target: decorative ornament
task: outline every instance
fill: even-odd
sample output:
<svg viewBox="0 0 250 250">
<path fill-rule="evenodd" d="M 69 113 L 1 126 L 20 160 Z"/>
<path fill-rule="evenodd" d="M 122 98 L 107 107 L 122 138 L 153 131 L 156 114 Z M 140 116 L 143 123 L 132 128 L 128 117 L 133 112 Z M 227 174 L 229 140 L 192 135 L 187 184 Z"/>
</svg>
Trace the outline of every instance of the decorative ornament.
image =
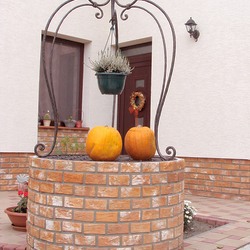
<svg viewBox="0 0 250 250">
<path fill-rule="evenodd" d="M 138 116 L 139 110 L 140 112 L 143 108 L 144 107 L 146 98 L 145 97 L 142 92 L 138 91 L 139 92 L 132 92 L 131 96 L 130 97 L 130 103 L 131 107 L 129 107 L 129 111 L 131 114 L 134 113 L 135 120 L 136 122 L 136 126 L 138 126 Z M 136 104 L 136 100 L 137 96 L 139 98 L 140 102 L 138 106 Z"/>
</svg>

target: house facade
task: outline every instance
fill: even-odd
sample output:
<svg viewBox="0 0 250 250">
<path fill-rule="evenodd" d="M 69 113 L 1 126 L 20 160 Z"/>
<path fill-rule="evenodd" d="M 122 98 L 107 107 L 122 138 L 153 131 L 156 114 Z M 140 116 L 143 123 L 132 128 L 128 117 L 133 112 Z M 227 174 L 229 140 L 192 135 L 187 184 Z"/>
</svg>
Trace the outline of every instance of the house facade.
<svg viewBox="0 0 250 250">
<path fill-rule="evenodd" d="M 194 194 L 214 197 L 250 200 L 250 130 L 249 121 L 250 111 L 249 86 L 250 74 L 248 68 L 250 61 L 249 53 L 250 23 L 248 16 L 250 5 L 246 0 L 239 2 L 235 0 L 224 1 L 220 0 L 205 2 L 194 0 L 188 2 L 183 0 L 175 1 L 156 0 L 155 3 L 163 8 L 170 18 L 174 27 L 176 36 L 176 55 L 173 75 L 159 124 L 159 147 L 164 154 L 166 146 L 175 146 L 178 156 L 186 159 L 186 192 Z M 45 141 L 50 146 L 51 127 L 48 132 L 38 128 L 37 120 L 39 107 L 39 84 L 41 77 L 41 45 L 46 23 L 51 15 L 64 1 L 35 0 L 23 2 L 4 0 L 0 3 L 1 14 L 0 67 L 1 80 L 0 103 L 1 114 L 0 119 L 0 140 L 1 190 L 10 190 L 15 188 L 17 173 L 27 173 L 28 169 L 27 155 L 33 154 L 37 141 Z M 49 29 L 49 35 L 53 35 L 60 21 L 69 10 L 80 4 L 88 5 L 74 10 L 65 19 L 58 32 L 58 37 L 65 41 L 74 42 L 83 45 L 82 85 L 77 108 L 83 111 L 83 127 L 91 129 L 96 126 L 112 126 L 112 116 L 113 96 L 100 94 L 94 72 L 89 67 L 89 58 L 94 60 L 98 58 L 98 52 L 104 49 L 110 30 L 111 4 L 102 7 L 104 15 L 100 20 L 94 16 L 101 11 L 91 5 L 91 1 L 85 1 L 71 1 L 55 15 Z M 161 93 L 163 73 L 163 45 L 157 23 L 144 9 L 155 15 L 166 33 L 168 72 L 171 61 L 172 45 L 171 30 L 163 15 L 152 4 L 139 0 L 134 6 L 141 6 L 127 10 L 128 20 L 121 20 L 120 15 L 122 9 L 117 6 L 119 34 L 119 47 L 132 58 L 142 58 L 143 66 L 150 68 L 136 73 L 139 90 L 143 79 L 146 86 L 150 83 L 150 87 L 146 95 L 147 114 L 143 114 L 144 119 L 142 123 L 154 128 L 156 110 Z M 123 115 L 121 107 L 128 112 L 129 100 L 125 98 L 118 99 L 115 115 L 115 127 L 121 128 L 121 124 L 126 124 L 129 113 Z M 191 16 L 197 24 L 197 29 L 201 32 L 197 42 L 189 36 L 184 25 Z M 72 137 L 80 131 L 72 129 Z M 137 89 L 128 89 L 128 95 Z M 150 59 L 145 59 L 144 55 L 150 55 Z M 41 115 L 47 112 L 47 110 L 41 110 Z M 121 4 L 131 3 L 124 0 Z M 85 134 L 88 129 L 83 129 Z M 66 64 L 66 68 L 72 64 Z M 62 103 L 58 110 L 62 109 Z"/>
</svg>

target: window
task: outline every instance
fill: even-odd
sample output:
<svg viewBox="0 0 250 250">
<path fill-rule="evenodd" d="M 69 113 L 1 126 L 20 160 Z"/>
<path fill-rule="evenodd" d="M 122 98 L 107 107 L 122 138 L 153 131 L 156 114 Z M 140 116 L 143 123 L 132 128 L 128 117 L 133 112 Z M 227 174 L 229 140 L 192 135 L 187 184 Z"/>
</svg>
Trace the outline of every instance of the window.
<svg viewBox="0 0 250 250">
<path fill-rule="evenodd" d="M 78 119 L 80 120 L 82 112 L 77 112 L 75 117 L 75 111 L 82 108 L 82 93 L 83 71 L 83 50 L 84 44 L 79 43 L 57 38 L 54 47 L 52 65 L 52 71 L 54 92 L 58 111 L 59 121 L 67 120 L 71 114 L 74 119 Z M 54 117 L 52 107 L 47 88 L 44 75 L 42 63 L 42 56 L 41 58 L 40 75 L 39 98 L 39 115 L 42 119 L 44 115 L 48 110 L 50 111 L 51 119 L 54 120 Z M 52 45 L 52 37 L 47 37 L 45 44 L 45 52 L 46 50 L 45 58 L 47 70 L 49 76 L 49 66 L 50 52 Z"/>
</svg>

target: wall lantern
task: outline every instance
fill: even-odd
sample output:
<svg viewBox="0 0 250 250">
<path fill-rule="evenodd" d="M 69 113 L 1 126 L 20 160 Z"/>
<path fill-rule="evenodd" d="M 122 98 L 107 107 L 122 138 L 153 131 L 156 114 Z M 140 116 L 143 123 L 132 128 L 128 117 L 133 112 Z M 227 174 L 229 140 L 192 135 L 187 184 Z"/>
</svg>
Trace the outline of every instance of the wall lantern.
<svg viewBox="0 0 250 250">
<path fill-rule="evenodd" d="M 190 19 L 185 23 L 187 31 L 187 32 L 191 35 L 189 36 L 194 38 L 197 43 L 198 40 L 199 35 L 200 37 L 200 32 L 197 30 L 196 29 L 197 24 L 195 22 L 192 18 L 191 16 Z"/>
</svg>

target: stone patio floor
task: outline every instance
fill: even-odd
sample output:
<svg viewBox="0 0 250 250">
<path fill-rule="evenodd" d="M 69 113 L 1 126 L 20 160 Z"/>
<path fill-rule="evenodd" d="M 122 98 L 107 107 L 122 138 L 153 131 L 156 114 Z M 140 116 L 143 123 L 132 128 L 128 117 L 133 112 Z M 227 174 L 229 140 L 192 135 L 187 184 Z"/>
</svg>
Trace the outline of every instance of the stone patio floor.
<svg viewBox="0 0 250 250">
<path fill-rule="evenodd" d="M 196 215 L 212 223 L 215 221 L 225 223 L 226 220 L 229 223 L 213 230 L 195 236 L 185 240 L 184 245 L 184 250 L 216 250 L 220 249 L 225 250 L 232 250 L 237 249 L 246 250 L 250 250 L 250 202 L 235 200 L 228 200 L 195 196 L 189 195 L 185 195 L 185 199 L 191 201 L 193 206 L 198 210 Z M 26 243 L 26 233 L 24 232 L 15 231 L 11 226 L 8 216 L 4 213 L 5 207 L 15 206 L 19 199 L 16 191 L 5 191 L 0 193 L 0 250 L 24 250 Z"/>
</svg>

